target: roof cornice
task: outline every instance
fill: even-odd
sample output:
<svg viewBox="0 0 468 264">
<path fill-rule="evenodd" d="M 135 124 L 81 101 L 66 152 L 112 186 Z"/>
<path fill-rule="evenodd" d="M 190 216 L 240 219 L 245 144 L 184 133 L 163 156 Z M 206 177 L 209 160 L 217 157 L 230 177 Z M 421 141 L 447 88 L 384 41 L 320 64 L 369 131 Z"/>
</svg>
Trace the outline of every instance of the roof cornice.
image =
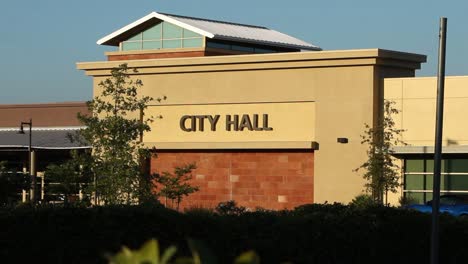
<svg viewBox="0 0 468 264">
<path fill-rule="evenodd" d="M 374 65 L 387 66 L 412 69 L 419 69 L 422 62 L 426 62 L 426 56 L 422 55 L 402 52 L 377 49 L 366 49 L 362 50 L 347 50 L 304 52 L 258 54 L 216 56 L 208 57 L 184 58 L 152 59 L 126 61 L 130 67 L 138 68 L 140 74 L 167 73 L 200 72 L 250 70 L 255 70 L 297 68 L 353 66 Z M 87 75 L 94 76 L 109 76 L 111 69 L 119 66 L 123 61 L 102 61 L 98 62 L 83 62 L 77 63 L 77 68 L 81 70 L 85 70 Z"/>
<path fill-rule="evenodd" d="M 110 41 L 124 33 L 154 18 L 171 23 L 178 26 L 197 33 L 209 38 L 214 38 L 214 34 L 211 33 L 192 26 L 177 20 L 164 14 L 159 13 L 155 12 L 151 12 L 151 13 L 125 26 L 98 40 L 97 43 L 99 45 L 109 45 Z"/>
</svg>

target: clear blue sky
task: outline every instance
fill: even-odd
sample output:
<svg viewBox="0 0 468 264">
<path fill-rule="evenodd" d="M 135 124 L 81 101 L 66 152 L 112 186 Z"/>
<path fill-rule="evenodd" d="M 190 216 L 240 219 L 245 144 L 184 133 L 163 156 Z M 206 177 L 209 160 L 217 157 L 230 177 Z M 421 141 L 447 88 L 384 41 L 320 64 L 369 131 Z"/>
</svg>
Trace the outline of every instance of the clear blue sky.
<svg viewBox="0 0 468 264">
<path fill-rule="evenodd" d="M 345 49 L 382 48 L 429 55 L 428 61 L 416 75 L 421 76 L 434 76 L 437 71 L 437 58 L 439 17 L 443 16 L 448 17 L 447 64 L 447 75 L 468 75 L 468 0 L 394 0 L 390 1 L 368 0 L 292 0 L 288 1 L 266 0 L 238 0 L 234 1 L 210 0 L 84 0 L 77 1 L 51 0 L 16 0 L 3 2 L 0 11 L 0 104 L 46 102 L 75 101 L 91 99 L 92 81 L 83 72 L 76 70 L 75 62 L 105 60 L 104 52 L 114 50 L 114 47 L 97 46 L 96 41 L 102 37 L 154 11 L 265 26 L 288 34 L 320 46 L 325 50 Z"/>
</svg>

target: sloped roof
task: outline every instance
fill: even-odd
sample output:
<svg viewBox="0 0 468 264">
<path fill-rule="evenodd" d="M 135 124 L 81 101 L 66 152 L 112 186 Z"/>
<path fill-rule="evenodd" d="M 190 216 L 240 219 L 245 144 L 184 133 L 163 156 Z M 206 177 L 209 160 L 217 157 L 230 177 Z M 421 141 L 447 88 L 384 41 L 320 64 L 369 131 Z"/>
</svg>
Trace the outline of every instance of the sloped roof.
<svg viewBox="0 0 468 264">
<path fill-rule="evenodd" d="M 208 38 L 266 45 L 279 47 L 294 48 L 308 50 L 322 50 L 317 46 L 277 31 L 269 29 L 265 27 L 249 25 L 227 22 L 198 18 L 152 12 L 146 16 L 98 40 L 96 44 L 105 45 L 118 46 L 120 42 L 142 31 L 160 21 L 165 21 L 202 35 Z"/>
<path fill-rule="evenodd" d="M 78 127 L 65 127 L 63 128 L 38 128 L 32 130 L 32 143 L 31 141 L 32 148 L 39 149 L 73 149 L 90 148 L 90 146 L 84 146 L 77 142 L 71 142 L 68 135 L 75 133 L 82 128 Z M 0 129 L 0 149 L 11 148 L 29 148 L 29 131 L 25 128 L 25 134 L 18 134 L 18 128 L 7 129 Z"/>
</svg>

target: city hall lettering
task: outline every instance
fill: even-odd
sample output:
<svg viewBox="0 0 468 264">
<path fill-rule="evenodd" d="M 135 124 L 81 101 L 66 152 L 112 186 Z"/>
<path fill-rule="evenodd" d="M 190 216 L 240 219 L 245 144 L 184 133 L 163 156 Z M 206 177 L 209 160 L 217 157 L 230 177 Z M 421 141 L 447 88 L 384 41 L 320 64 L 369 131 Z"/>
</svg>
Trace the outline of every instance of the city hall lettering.
<svg viewBox="0 0 468 264">
<path fill-rule="evenodd" d="M 255 114 L 251 115 L 245 114 L 241 116 L 239 115 L 226 115 L 222 126 L 224 127 L 226 131 L 242 131 L 246 130 L 251 131 L 271 131 L 274 129 L 268 125 L 268 114 L 259 115 Z M 180 127 L 183 131 L 188 132 L 205 131 L 205 129 L 213 131 L 217 131 L 218 126 L 221 116 L 219 115 L 183 115 L 180 120 Z"/>
</svg>

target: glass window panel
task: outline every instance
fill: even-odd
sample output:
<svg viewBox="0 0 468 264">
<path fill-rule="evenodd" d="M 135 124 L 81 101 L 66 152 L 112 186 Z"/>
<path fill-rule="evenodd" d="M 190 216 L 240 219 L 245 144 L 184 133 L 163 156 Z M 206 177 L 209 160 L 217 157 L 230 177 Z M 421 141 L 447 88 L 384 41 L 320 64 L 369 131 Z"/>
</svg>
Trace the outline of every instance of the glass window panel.
<svg viewBox="0 0 468 264">
<path fill-rule="evenodd" d="M 160 40 L 161 38 L 161 36 L 162 28 L 161 23 L 150 28 L 143 32 L 143 40 Z"/>
<path fill-rule="evenodd" d="M 142 43 L 140 42 L 123 42 L 122 45 L 122 49 L 123 51 L 128 50 L 141 50 L 141 47 Z"/>
<path fill-rule="evenodd" d="M 425 193 L 416 193 L 408 192 L 404 194 L 407 199 L 413 203 L 420 204 L 424 204 L 427 200 L 427 194 Z"/>
<path fill-rule="evenodd" d="M 255 53 L 275 53 L 276 51 L 271 49 L 255 48 Z"/>
<path fill-rule="evenodd" d="M 423 203 L 425 203 L 432 200 L 433 198 L 432 192 L 428 192 L 430 193 L 423 193 L 422 198 L 423 196 Z M 440 194 L 443 195 L 443 193 Z"/>
<path fill-rule="evenodd" d="M 142 36 L 142 33 L 140 33 L 128 39 L 128 41 L 136 41 L 141 40 Z"/>
<path fill-rule="evenodd" d="M 163 40 L 163 48 L 181 48 L 182 46 L 182 41 L 180 40 Z"/>
<path fill-rule="evenodd" d="M 423 160 L 413 160 L 408 159 L 405 163 L 405 171 L 408 172 L 424 172 Z"/>
<path fill-rule="evenodd" d="M 249 52 L 253 52 L 255 50 L 253 49 L 255 48 L 251 47 L 236 45 L 232 45 L 232 50 L 243 51 Z"/>
<path fill-rule="evenodd" d="M 193 39 L 184 39 L 183 42 L 183 47 L 202 47 L 203 43 L 203 42 L 202 38 L 197 38 Z"/>
<path fill-rule="evenodd" d="M 431 172 L 432 174 L 434 167 L 434 160 L 432 159 L 426 160 L 428 159 L 424 160 L 424 164 L 425 172 Z M 444 169 L 444 164 L 442 161 L 441 166 L 441 170 L 443 173 Z"/>
<path fill-rule="evenodd" d="M 447 172 L 458 172 L 462 173 L 463 172 L 467 172 L 468 174 L 468 159 L 450 159 L 448 160 L 444 160 L 445 170 Z"/>
<path fill-rule="evenodd" d="M 434 163 L 432 159 L 431 160 L 423 159 L 424 160 L 418 159 L 407 159 L 405 163 L 405 171 L 408 172 L 433 172 L 433 169 Z M 443 163 L 442 166 L 443 168 Z"/>
<path fill-rule="evenodd" d="M 183 36 L 184 38 L 197 37 L 201 37 L 203 36 L 199 34 L 189 30 L 185 29 L 183 29 Z"/>
<path fill-rule="evenodd" d="M 227 50 L 231 49 L 231 46 L 228 44 L 219 43 L 215 42 L 208 41 L 207 43 L 207 47 L 222 49 L 229 49 Z"/>
<path fill-rule="evenodd" d="M 432 193 L 424 193 L 410 192 L 406 192 L 404 195 L 412 202 L 410 203 L 423 204 L 424 204 L 429 201 L 432 200 Z"/>
<path fill-rule="evenodd" d="M 143 49 L 161 49 L 161 41 L 144 41 L 143 44 Z"/>
<path fill-rule="evenodd" d="M 405 190 L 432 190 L 432 175 L 414 175 L 408 174 L 410 175 L 405 175 Z"/>
<path fill-rule="evenodd" d="M 468 191 L 468 175 L 443 175 L 441 181 L 441 189 L 444 190 L 457 190 Z"/>
<path fill-rule="evenodd" d="M 182 38 L 182 28 L 179 27 L 175 25 L 165 22 L 163 22 L 163 39 L 180 38 Z"/>
<path fill-rule="evenodd" d="M 447 188 L 450 188 L 451 183 L 450 178 L 448 175 L 441 175 L 441 180 L 440 178 L 441 182 L 440 189 L 443 190 L 451 190 Z"/>
</svg>

